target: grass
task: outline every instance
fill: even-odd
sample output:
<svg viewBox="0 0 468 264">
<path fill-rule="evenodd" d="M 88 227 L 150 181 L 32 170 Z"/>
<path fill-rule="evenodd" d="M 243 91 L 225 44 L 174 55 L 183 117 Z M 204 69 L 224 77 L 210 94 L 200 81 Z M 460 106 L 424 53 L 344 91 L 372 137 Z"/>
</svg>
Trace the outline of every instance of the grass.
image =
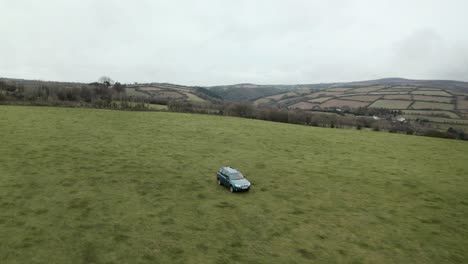
<svg viewBox="0 0 468 264">
<path fill-rule="evenodd" d="M 441 110 L 454 110 L 455 108 L 456 107 L 452 104 L 443 103 L 427 102 L 417 101 L 410 107 L 413 109 L 417 109 L 415 110 L 422 109 L 434 109 Z"/>
<path fill-rule="evenodd" d="M 468 110 L 468 100 L 464 99 L 467 97 L 465 96 L 458 96 L 457 99 L 457 109 L 463 110 L 461 109 Z"/>
<path fill-rule="evenodd" d="M 412 102 L 413 101 L 399 100 L 378 100 L 368 107 L 375 108 L 395 109 L 406 109 Z"/>
<path fill-rule="evenodd" d="M 347 100 L 363 101 L 366 102 L 373 102 L 380 98 L 382 96 L 374 95 L 363 95 L 359 96 L 354 96 L 344 97 L 340 97 L 340 99 Z"/>
<path fill-rule="evenodd" d="M 309 100 L 307 101 L 314 103 L 321 103 L 334 98 L 335 97 L 321 97 L 317 98 Z"/>
<path fill-rule="evenodd" d="M 375 91 L 380 90 L 385 88 L 382 86 L 375 86 L 373 87 L 368 87 L 354 88 L 350 90 L 347 90 L 346 93 L 359 93 L 363 92 L 366 93 Z"/>
<path fill-rule="evenodd" d="M 412 99 L 411 95 L 407 94 L 391 94 L 389 95 L 384 95 L 383 99 L 391 99 L 389 100 L 395 99 L 406 100 L 410 100 Z"/>
<path fill-rule="evenodd" d="M 139 97 L 143 97 L 147 98 L 151 96 L 146 93 L 138 91 L 134 88 L 126 88 L 126 94 L 129 96 Z"/>
<path fill-rule="evenodd" d="M 331 88 L 325 89 L 326 91 L 335 92 L 344 92 L 349 90 L 353 88 L 334 87 L 336 88 Z"/>
<path fill-rule="evenodd" d="M 313 109 L 314 106 L 318 106 L 318 104 L 311 103 L 307 102 L 298 102 L 288 107 L 288 108 L 293 109 L 300 109 L 309 110 Z"/>
<path fill-rule="evenodd" d="M 413 95 L 413 100 L 418 101 L 426 101 L 435 102 L 446 103 L 450 103 L 453 101 L 455 101 L 456 100 L 450 97 L 434 96 L 417 95 Z"/>
<path fill-rule="evenodd" d="M 437 96 L 444 96 L 451 97 L 452 95 L 442 90 L 417 90 L 417 91 L 410 92 L 415 95 L 420 95 Z"/>
<path fill-rule="evenodd" d="M 191 93 L 187 92 L 182 92 L 188 97 L 186 98 L 190 101 L 197 102 L 205 102 L 207 101 Z"/>
<path fill-rule="evenodd" d="M 369 105 L 371 103 L 367 102 L 355 101 L 347 100 L 332 99 L 320 104 L 320 106 L 323 109 L 334 107 L 348 107 L 352 108 L 365 107 Z"/>
<path fill-rule="evenodd" d="M 467 142 L 367 131 L 318 128 L 226 117 L 155 112 L 132 112 L 86 109 L 0 106 L 0 130 L 2 137 L 0 151 L 0 263 L 6 263 L 347 263 L 466 263 L 468 259 L 468 183 Z M 241 169 L 253 184 L 251 193 L 233 194 L 215 184 L 215 172 L 221 165 L 230 165 Z"/>
</svg>

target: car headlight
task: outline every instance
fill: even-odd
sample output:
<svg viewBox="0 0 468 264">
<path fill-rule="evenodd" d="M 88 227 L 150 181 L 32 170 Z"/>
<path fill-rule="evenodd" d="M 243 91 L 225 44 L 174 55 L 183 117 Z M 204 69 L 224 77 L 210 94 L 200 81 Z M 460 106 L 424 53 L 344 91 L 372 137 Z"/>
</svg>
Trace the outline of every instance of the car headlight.
<svg viewBox="0 0 468 264">
<path fill-rule="evenodd" d="M 237 184 L 235 184 L 235 187 L 241 187 L 241 185 Z"/>
</svg>

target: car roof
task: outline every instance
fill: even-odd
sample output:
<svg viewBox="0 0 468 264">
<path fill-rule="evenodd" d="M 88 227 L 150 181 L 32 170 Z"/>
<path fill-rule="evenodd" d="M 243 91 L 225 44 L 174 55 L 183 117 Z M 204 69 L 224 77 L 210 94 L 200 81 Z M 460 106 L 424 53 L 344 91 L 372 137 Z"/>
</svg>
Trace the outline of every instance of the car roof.
<svg viewBox="0 0 468 264">
<path fill-rule="evenodd" d="M 223 167 L 224 170 L 229 173 L 235 173 L 239 171 L 235 169 L 230 167 Z"/>
</svg>

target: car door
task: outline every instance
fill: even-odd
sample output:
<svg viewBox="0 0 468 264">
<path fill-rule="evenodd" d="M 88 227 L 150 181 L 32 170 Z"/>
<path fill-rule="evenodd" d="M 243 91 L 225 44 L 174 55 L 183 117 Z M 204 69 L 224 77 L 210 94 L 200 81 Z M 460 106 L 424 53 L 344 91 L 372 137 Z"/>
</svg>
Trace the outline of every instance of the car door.
<svg viewBox="0 0 468 264">
<path fill-rule="evenodd" d="M 221 172 L 221 177 L 222 175 L 221 179 L 224 185 L 228 186 L 230 185 L 229 178 L 227 175 L 227 174 L 224 170 L 222 171 Z"/>
</svg>

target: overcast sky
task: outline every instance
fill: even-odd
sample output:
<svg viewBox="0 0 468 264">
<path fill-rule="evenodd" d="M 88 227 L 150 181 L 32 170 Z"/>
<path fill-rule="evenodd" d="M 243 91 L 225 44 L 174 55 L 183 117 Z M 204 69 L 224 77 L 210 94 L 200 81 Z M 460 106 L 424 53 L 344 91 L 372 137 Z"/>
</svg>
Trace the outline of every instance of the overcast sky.
<svg viewBox="0 0 468 264">
<path fill-rule="evenodd" d="M 31 79 L 92 82 L 104 74 L 120 82 L 167 82 L 191 85 L 210 85 L 239 83 L 286 84 L 348 81 L 390 77 L 402 77 L 424 79 L 452 79 L 468 81 L 468 0 L 250 0 L 40 0 L 0 0 L 0 76 Z"/>
</svg>

